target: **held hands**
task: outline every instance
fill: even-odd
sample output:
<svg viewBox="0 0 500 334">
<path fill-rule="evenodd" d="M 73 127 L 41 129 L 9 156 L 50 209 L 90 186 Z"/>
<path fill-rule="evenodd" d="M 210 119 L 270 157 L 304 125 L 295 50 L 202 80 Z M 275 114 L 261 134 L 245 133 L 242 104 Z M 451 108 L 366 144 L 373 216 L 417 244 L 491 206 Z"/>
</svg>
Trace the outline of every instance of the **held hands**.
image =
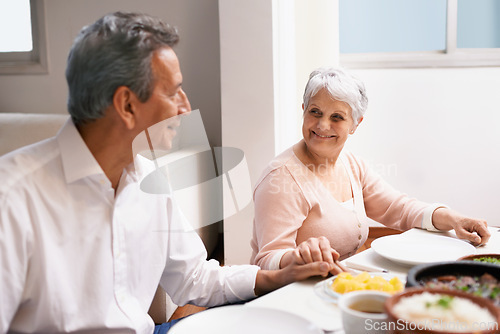
<svg viewBox="0 0 500 334">
<path fill-rule="evenodd" d="M 433 225 L 440 230 L 445 230 L 454 229 L 458 238 L 468 240 L 475 246 L 483 245 L 487 243 L 491 235 L 488 230 L 488 225 L 486 221 L 467 217 L 447 208 L 439 208 L 434 211 L 432 218 Z"/>
<path fill-rule="evenodd" d="M 284 254 L 281 260 L 280 267 L 285 268 L 294 263 L 295 264 L 301 266 L 317 263 L 326 263 L 329 269 L 325 272 L 316 274 L 317 275 L 327 276 L 329 274 L 335 275 L 346 270 L 338 261 L 339 253 L 332 248 L 329 241 L 326 237 L 321 237 L 317 238 L 310 238 L 298 245 L 295 249 Z"/>
<path fill-rule="evenodd" d="M 311 238 L 298 245 L 295 249 L 284 254 L 281 260 L 280 270 L 260 270 L 257 275 L 255 290 L 256 295 L 260 295 L 269 292 L 293 282 L 302 280 L 314 276 L 321 276 L 325 277 L 330 273 L 334 275 L 347 270 L 338 262 L 339 254 L 330 245 L 328 239 L 324 237 L 318 238 Z"/>
<path fill-rule="evenodd" d="M 317 238 L 310 238 L 297 246 L 295 250 L 285 254 L 285 256 L 289 256 L 296 264 L 301 265 L 311 264 L 317 262 L 326 262 L 329 267 L 328 273 L 335 275 L 343 271 L 347 271 L 338 261 L 339 253 L 332 248 L 329 241 L 326 237 L 321 237 Z M 328 272 L 321 275 L 323 276 L 327 276 Z M 283 258 L 282 260 L 282 268 L 283 266 Z"/>
</svg>

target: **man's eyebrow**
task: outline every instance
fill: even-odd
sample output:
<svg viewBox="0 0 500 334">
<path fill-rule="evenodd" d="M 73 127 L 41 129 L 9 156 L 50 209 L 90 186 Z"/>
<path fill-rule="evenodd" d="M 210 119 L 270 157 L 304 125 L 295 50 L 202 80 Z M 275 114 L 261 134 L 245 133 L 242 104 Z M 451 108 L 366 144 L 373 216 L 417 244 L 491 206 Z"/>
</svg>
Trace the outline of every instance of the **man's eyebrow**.
<svg viewBox="0 0 500 334">
<path fill-rule="evenodd" d="M 174 86 L 174 90 L 177 91 L 182 87 L 182 82 L 179 82 L 178 84 Z"/>
<path fill-rule="evenodd" d="M 167 88 L 170 93 L 168 94 L 172 93 L 170 94 L 177 94 L 177 92 L 182 86 L 182 82 L 181 82 L 176 85 L 172 86 L 169 88 Z"/>
</svg>

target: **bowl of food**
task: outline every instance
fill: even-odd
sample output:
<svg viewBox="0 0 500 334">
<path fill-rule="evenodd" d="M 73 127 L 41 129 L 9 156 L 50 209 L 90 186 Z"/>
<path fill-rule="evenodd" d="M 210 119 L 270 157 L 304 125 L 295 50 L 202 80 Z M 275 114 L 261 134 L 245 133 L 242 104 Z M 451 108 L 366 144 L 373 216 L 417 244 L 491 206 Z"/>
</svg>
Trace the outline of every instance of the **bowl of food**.
<svg viewBox="0 0 500 334">
<path fill-rule="evenodd" d="M 431 334 L 446 333 L 489 334 L 498 333 L 500 320 L 500 309 L 487 299 L 457 290 L 421 288 L 411 288 L 388 298 L 385 302 L 384 307 L 388 318 L 386 327 L 387 333 L 396 334 L 422 333 Z"/>
<path fill-rule="evenodd" d="M 441 262 L 430 264 L 425 264 L 416 266 L 410 269 L 407 276 L 406 287 L 421 287 L 452 290 L 464 292 L 487 299 L 494 303 L 498 307 L 500 307 L 500 266 L 493 264 L 469 261 L 454 261 L 450 262 Z"/>
<path fill-rule="evenodd" d="M 387 316 L 384 309 L 385 300 L 392 295 L 385 292 L 369 290 L 360 290 L 344 294 L 338 299 L 338 307 L 340 311 L 344 332 L 350 334 L 385 334 L 385 329 L 383 328 L 387 323 Z"/>
<path fill-rule="evenodd" d="M 344 272 L 317 283 L 314 289 L 317 295 L 323 299 L 330 302 L 337 302 L 337 299 L 344 294 L 356 291 L 378 291 L 393 294 L 402 291 L 404 288 L 404 280 L 397 275 L 386 273 L 373 273 L 363 272 L 359 273 Z"/>
<path fill-rule="evenodd" d="M 460 261 L 471 261 L 483 263 L 488 263 L 493 264 L 500 265 L 500 254 L 473 254 L 462 257 L 457 260 Z"/>
</svg>

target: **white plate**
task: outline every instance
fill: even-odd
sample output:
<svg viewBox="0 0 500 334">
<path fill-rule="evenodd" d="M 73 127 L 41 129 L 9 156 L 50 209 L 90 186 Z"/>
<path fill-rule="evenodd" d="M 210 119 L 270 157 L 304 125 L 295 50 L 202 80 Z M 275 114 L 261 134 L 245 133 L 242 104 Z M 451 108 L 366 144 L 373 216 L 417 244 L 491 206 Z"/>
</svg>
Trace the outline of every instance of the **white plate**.
<svg viewBox="0 0 500 334">
<path fill-rule="evenodd" d="M 407 265 L 415 265 L 427 263 L 446 261 L 453 261 L 463 256 L 477 253 L 475 247 L 469 243 L 465 241 L 453 238 L 442 236 L 429 236 L 391 235 L 378 238 L 372 242 L 371 247 L 376 253 L 392 261 Z"/>
<path fill-rule="evenodd" d="M 278 333 L 297 334 L 323 334 L 323 331 L 310 322 L 303 318 L 293 314 L 274 309 L 240 305 L 230 305 L 209 309 L 192 315 L 180 321 L 169 330 L 169 334 L 191 334 L 195 333 L 212 334 L 248 334 L 265 333 L 274 334 Z"/>
<path fill-rule="evenodd" d="M 330 287 L 333 282 L 338 276 L 334 276 L 327 279 L 317 283 L 314 288 L 315 293 L 321 298 L 326 301 L 334 303 L 337 303 L 338 298 L 342 295 L 332 290 Z M 404 286 L 406 282 L 406 277 L 402 275 L 393 274 L 387 273 L 373 272 L 369 272 L 370 276 L 372 277 L 376 276 L 380 276 L 389 281 L 391 279 L 394 277 L 398 277 L 400 279 Z M 357 273 L 352 275 L 357 275 Z"/>
</svg>

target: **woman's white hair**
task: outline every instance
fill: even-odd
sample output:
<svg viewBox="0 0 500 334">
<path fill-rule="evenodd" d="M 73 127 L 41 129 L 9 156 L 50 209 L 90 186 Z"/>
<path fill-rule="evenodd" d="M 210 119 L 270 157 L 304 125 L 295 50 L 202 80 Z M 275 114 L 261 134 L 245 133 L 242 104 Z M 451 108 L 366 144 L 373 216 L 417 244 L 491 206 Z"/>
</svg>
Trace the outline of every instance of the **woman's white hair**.
<svg viewBox="0 0 500 334">
<path fill-rule="evenodd" d="M 306 85 L 303 97 L 304 110 L 307 110 L 311 98 L 315 95 L 324 87 L 333 99 L 347 103 L 351 107 L 354 124 L 357 125 L 367 109 L 368 100 L 363 82 L 358 79 L 341 68 L 326 67 L 322 67 L 315 70 L 310 74 L 309 79 Z"/>
</svg>

